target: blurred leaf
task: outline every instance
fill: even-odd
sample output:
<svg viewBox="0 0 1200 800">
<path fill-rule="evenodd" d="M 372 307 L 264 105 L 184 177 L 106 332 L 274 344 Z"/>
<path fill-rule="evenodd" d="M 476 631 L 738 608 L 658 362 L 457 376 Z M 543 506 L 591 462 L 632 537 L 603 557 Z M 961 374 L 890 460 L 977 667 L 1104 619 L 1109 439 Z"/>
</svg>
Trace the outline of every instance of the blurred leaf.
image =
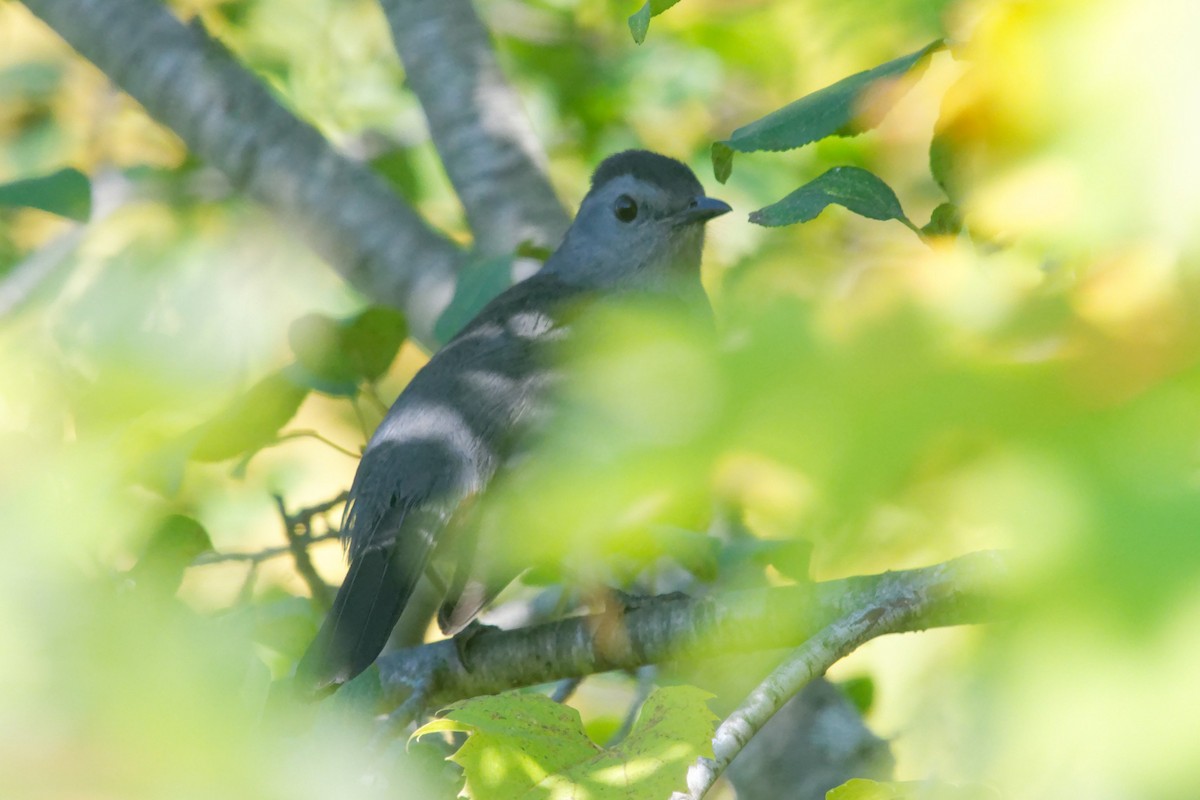
<svg viewBox="0 0 1200 800">
<path fill-rule="evenodd" d="M 754 565 L 759 573 L 767 566 L 772 566 L 783 575 L 797 582 L 803 582 L 809 580 L 809 566 L 813 549 L 812 543 L 805 539 L 759 539 L 752 536 L 744 536 L 724 544 L 719 553 L 719 562 L 722 573 L 733 574 L 746 565 Z"/>
<path fill-rule="evenodd" d="M 952 203 L 946 202 L 937 206 L 932 213 L 930 222 L 921 228 L 921 233 L 927 236 L 956 236 L 962 231 L 962 220 L 958 208 Z"/>
<path fill-rule="evenodd" d="M 414 202 L 420 199 L 422 192 L 419 175 L 414 166 L 411 148 L 397 147 L 381 154 L 370 161 L 370 166 L 385 178 L 405 198 Z"/>
<path fill-rule="evenodd" d="M 436 323 L 434 330 L 437 341 L 444 343 L 453 338 L 488 302 L 507 288 L 512 282 L 512 260 L 510 256 L 499 256 L 494 258 L 475 262 L 465 267 L 459 276 L 454 296 Z"/>
<path fill-rule="evenodd" d="M 959 193 L 953 179 L 953 151 L 951 142 L 948 136 L 942 132 L 937 132 L 931 139 L 929 154 L 929 165 L 932 176 L 951 201 L 957 201 Z"/>
<path fill-rule="evenodd" d="M 647 34 L 651 18 L 660 14 L 676 4 L 681 0 L 648 0 L 640 9 L 628 18 L 628 24 L 634 40 L 639 45 L 643 43 Z"/>
<path fill-rule="evenodd" d="M 558 585 L 564 581 L 564 573 L 561 564 L 540 563 L 521 574 L 521 582 L 528 586 L 537 587 Z"/>
<path fill-rule="evenodd" d="M 869 70 L 852 75 L 825 88 L 801 98 L 758 120 L 735 130 L 728 139 L 720 143 L 722 148 L 713 148 L 714 171 L 723 183 L 722 174 L 727 178 L 731 170 L 732 152 L 779 151 L 793 149 L 832 135 L 856 135 L 877 122 L 860 120 L 864 95 L 881 82 L 898 78 L 911 70 L 933 52 L 944 47 L 944 41 L 939 39 L 914 52 Z"/>
<path fill-rule="evenodd" d="M 178 589 L 185 571 L 201 553 L 213 551 L 212 542 L 206 529 L 195 518 L 178 514 L 172 514 L 163 519 L 149 540 L 129 574 L 139 589 L 148 588 L 167 595 L 172 594 Z"/>
<path fill-rule="evenodd" d="M 0 186 L 0 206 L 35 208 L 79 221 L 86 221 L 91 213 L 91 186 L 87 176 L 75 168 L 65 168 L 48 175 L 11 182 Z"/>
<path fill-rule="evenodd" d="M 450 705 L 441 717 L 417 729 L 409 740 L 437 732 L 467 732 L 467 741 L 452 757 L 466 772 L 466 794 L 473 798 L 550 798 L 564 796 L 586 796 L 594 800 L 626 800 L 631 797 L 667 797 L 673 790 L 683 789 L 686 770 L 697 757 L 712 755 L 713 716 L 706 704 L 710 694 L 689 686 L 658 688 L 647 698 L 628 737 L 612 749 L 601 748 L 586 736 L 578 710 L 538 694 L 508 694 L 475 698 Z"/>
<path fill-rule="evenodd" d="M 863 779 L 853 779 L 829 791 L 826 795 L 826 800 L 1000 800 L 1000 793 L 992 788 L 980 785 L 957 785 L 929 782 L 879 782 Z"/>
<path fill-rule="evenodd" d="M 197 429 L 197 442 L 192 451 L 193 460 L 205 462 L 219 461 L 257 450 L 274 441 L 279 430 L 293 417 L 309 391 L 309 387 L 297 385 L 282 369 L 262 379 L 230 404 L 215 417 Z"/>
<path fill-rule="evenodd" d="M 256 599 L 251 609 L 253 616 L 253 639 L 287 656 L 293 660 L 298 660 L 316 633 L 319 620 L 318 612 L 314 611 L 314 603 L 309 599 L 292 595 L 277 588 Z"/>
<path fill-rule="evenodd" d="M 545 262 L 552 254 L 552 249 L 536 244 L 530 240 L 525 240 L 518 245 L 515 251 L 515 256 L 523 258 L 530 258 Z"/>
<path fill-rule="evenodd" d="M 374 306 L 351 318 L 339 320 L 320 313 L 309 313 L 294 321 L 289 329 L 289 343 L 297 358 L 298 369 L 291 369 L 288 375 L 298 383 L 324 393 L 339 396 L 354 396 L 361 381 L 375 381 L 389 369 L 408 331 L 403 315 L 394 309 Z"/>
<path fill-rule="evenodd" d="M 783 226 L 812 220 L 831 204 L 841 205 L 862 216 L 879 220 L 897 219 L 911 229 L 917 229 L 906 217 L 895 194 L 888 185 L 869 171 L 855 167 L 835 167 L 774 204 L 750 213 L 750 222 L 769 227 Z"/>
<path fill-rule="evenodd" d="M 712 144 L 711 151 L 711 155 L 715 177 L 721 183 L 725 183 L 731 175 L 734 150 L 725 142 L 717 141 Z"/>
<path fill-rule="evenodd" d="M 372 306 L 347 322 L 342 331 L 342 347 L 350 366 L 357 375 L 371 383 L 381 377 L 390 366 L 407 334 L 405 317 L 397 310 L 381 306 Z"/>
<path fill-rule="evenodd" d="M 672 526 L 653 526 L 647 531 L 647 535 L 661 551 L 702 581 L 710 582 L 716 578 L 718 573 L 718 554 L 721 544 L 714 538 L 706 533 Z"/>
<path fill-rule="evenodd" d="M 289 377 L 320 392 L 333 395 L 352 396 L 357 392 L 358 384 L 355 374 L 343 352 L 342 333 L 342 322 L 324 314 L 313 312 L 296 319 L 289 327 L 288 340 L 300 370 L 293 370 Z"/>
<path fill-rule="evenodd" d="M 874 703 L 875 695 L 875 681 L 868 676 L 859 676 L 836 683 L 836 687 L 852 702 L 861 715 L 866 715 L 871 709 Z"/>
</svg>

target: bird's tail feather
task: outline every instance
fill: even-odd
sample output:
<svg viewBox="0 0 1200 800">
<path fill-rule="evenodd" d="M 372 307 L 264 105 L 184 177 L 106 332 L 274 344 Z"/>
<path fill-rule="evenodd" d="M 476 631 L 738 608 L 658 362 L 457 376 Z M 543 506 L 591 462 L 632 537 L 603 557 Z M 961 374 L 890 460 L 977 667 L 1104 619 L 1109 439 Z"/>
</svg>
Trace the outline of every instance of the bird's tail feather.
<svg viewBox="0 0 1200 800">
<path fill-rule="evenodd" d="M 296 687 L 318 695 L 330 691 L 364 671 L 381 652 L 424 570 L 427 551 L 415 559 L 401 547 L 394 546 L 365 550 L 352 559 L 348 573 L 320 630 L 297 667 Z"/>
</svg>

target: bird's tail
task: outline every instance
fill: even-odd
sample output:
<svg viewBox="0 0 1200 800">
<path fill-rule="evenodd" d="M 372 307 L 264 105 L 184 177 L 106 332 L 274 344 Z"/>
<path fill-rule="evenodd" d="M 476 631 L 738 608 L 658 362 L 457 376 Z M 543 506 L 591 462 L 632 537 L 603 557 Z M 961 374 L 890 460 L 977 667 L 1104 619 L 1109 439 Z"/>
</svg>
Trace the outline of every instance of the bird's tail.
<svg viewBox="0 0 1200 800">
<path fill-rule="evenodd" d="M 424 568 L 429 548 L 418 554 L 409 552 L 397 542 L 391 546 L 365 550 L 352 559 L 348 573 L 318 634 L 298 664 L 295 681 L 295 689 L 306 694 L 319 695 L 327 693 L 361 673 L 378 657 L 415 588 Z"/>
</svg>

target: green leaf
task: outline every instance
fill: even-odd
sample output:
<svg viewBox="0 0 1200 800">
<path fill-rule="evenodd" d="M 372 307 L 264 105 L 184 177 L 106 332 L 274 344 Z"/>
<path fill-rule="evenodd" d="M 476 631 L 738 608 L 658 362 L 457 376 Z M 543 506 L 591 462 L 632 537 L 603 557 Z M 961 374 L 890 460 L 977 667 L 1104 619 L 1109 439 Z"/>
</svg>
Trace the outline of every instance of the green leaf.
<svg viewBox="0 0 1200 800">
<path fill-rule="evenodd" d="M 474 798 L 515 798 L 541 800 L 564 796 L 587 797 L 591 800 L 626 800 L 631 797 L 666 797 L 683 788 L 687 769 L 698 756 L 710 755 L 714 716 L 705 703 L 711 695 L 695 687 L 679 686 L 656 689 L 644 704 L 630 733 L 619 745 L 605 750 L 586 736 L 577 710 L 538 694 L 509 694 L 476 698 L 451 705 L 441 717 L 416 730 L 410 739 L 437 732 L 464 732 L 470 737 L 451 759 L 464 768 L 467 796 Z"/>
<path fill-rule="evenodd" d="M 628 18 L 628 24 L 635 43 L 642 44 L 647 34 L 651 18 L 660 14 L 676 4 L 681 0 L 648 0 L 640 9 Z"/>
<path fill-rule="evenodd" d="M 725 142 L 718 141 L 713 143 L 711 150 L 711 156 L 713 165 L 714 175 L 720 183 L 725 183 L 731 175 L 734 150 Z"/>
<path fill-rule="evenodd" d="M 86 175 L 74 168 L 66 168 L 51 174 L 0 185 L 0 206 L 35 208 L 79 221 L 86 221 L 91 213 L 91 185 Z"/>
<path fill-rule="evenodd" d="M 386 372 L 395 358 L 407 334 L 407 326 L 404 316 L 398 311 L 388 307 L 374 306 L 368 308 L 344 325 L 342 339 L 342 347 L 350 367 L 357 376 L 369 381 L 375 381 Z"/>
<path fill-rule="evenodd" d="M 512 258 L 506 255 L 472 263 L 464 268 L 458 279 L 454 296 L 435 324 L 434 335 L 439 342 L 447 342 L 481 310 L 487 303 L 511 284 L 512 276 Z"/>
<path fill-rule="evenodd" d="M 318 313 L 307 314 L 294 321 L 289 329 L 289 343 L 297 359 L 297 365 L 289 369 L 289 376 L 299 384 L 331 395 L 352 396 L 357 393 L 359 382 L 376 380 L 388 370 L 407 334 L 405 319 L 397 310 L 384 307 L 370 307 L 354 317 L 340 320 Z"/>
<path fill-rule="evenodd" d="M 309 391 L 309 387 L 299 385 L 288 376 L 285 369 L 266 376 L 232 402 L 214 418 L 200 426 L 195 433 L 196 443 L 191 452 L 191 459 L 204 462 L 220 461 L 246 453 L 252 453 L 273 442 L 279 430 L 293 417 Z"/>
<path fill-rule="evenodd" d="M 915 231 L 915 227 L 906 217 L 895 194 L 888 185 L 869 171 L 855 167 L 835 167 L 796 190 L 778 202 L 750 213 L 750 222 L 768 227 L 782 226 L 812 220 L 831 204 L 841 205 L 862 216 L 880 220 L 896 219 Z"/>
<path fill-rule="evenodd" d="M 355 372 L 351 368 L 342 351 L 342 322 L 324 314 L 313 312 L 292 321 L 288 333 L 289 344 L 298 362 L 290 369 L 289 377 L 297 383 L 327 394 L 346 396 L 353 396 L 357 391 L 358 385 Z"/>
<path fill-rule="evenodd" d="M 866 715 L 872 708 L 875 697 L 875 684 L 872 678 L 866 675 L 850 678 L 835 685 L 851 702 L 861 715 Z"/>
<path fill-rule="evenodd" d="M 175 592 L 182 581 L 184 572 L 200 554 L 213 550 L 212 542 L 204 526 L 192 517 L 173 513 L 162 520 L 148 541 L 141 555 L 129 574 L 139 589 L 150 589 L 170 595 Z"/>
<path fill-rule="evenodd" d="M 936 207 L 932 213 L 930 222 L 921 228 L 921 233 L 926 236 L 956 236 L 962 231 L 962 220 L 957 206 L 949 202 L 945 202 Z"/>
<path fill-rule="evenodd" d="M 992 788 L 976 784 L 968 785 L 957 785 L 928 782 L 879 782 L 863 779 L 853 779 L 833 789 L 826 794 L 826 800 L 1000 800 L 1000 793 Z"/>
<path fill-rule="evenodd" d="M 951 143 L 948 137 L 941 133 L 935 133 L 930 143 L 929 158 L 930 170 L 933 178 L 952 201 L 957 199 L 957 194 L 953 179 L 953 151 Z"/>
<path fill-rule="evenodd" d="M 746 565 L 754 565 L 759 572 L 768 565 L 772 566 L 783 575 L 798 582 L 808 581 L 809 577 L 809 568 L 813 546 L 812 542 L 801 538 L 778 539 L 760 539 L 750 536 L 735 539 L 725 544 L 719 553 L 719 569 L 726 574 L 732 574 Z"/>
<path fill-rule="evenodd" d="M 933 52 L 945 47 L 944 41 L 939 39 L 914 52 L 863 72 L 858 73 L 797 100 L 758 120 L 735 130 L 727 141 L 717 143 L 732 151 L 745 152 L 790 150 L 832 135 L 853 135 L 878 122 L 860 120 L 861 102 L 866 93 L 882 81 L 891 80 L 907 73 Z M 732 154 L 713 148 L 714 171 L 723 183 L 722 173 L 727 177 L 731 170 Z M 718 155 L 729 164 L 718 163 Z"/>
<path fill-rule="evenodd" d="M 717 539 L 705 533 L 672 526 L 654 526 L 645 532 L 647 539 L 652 540 L 654 549 L 671 558 L 693 575 L 703 581 L 710 582 L 716 579 L 718 572 L 718 557 L 720 545 Z"/>
</svg>

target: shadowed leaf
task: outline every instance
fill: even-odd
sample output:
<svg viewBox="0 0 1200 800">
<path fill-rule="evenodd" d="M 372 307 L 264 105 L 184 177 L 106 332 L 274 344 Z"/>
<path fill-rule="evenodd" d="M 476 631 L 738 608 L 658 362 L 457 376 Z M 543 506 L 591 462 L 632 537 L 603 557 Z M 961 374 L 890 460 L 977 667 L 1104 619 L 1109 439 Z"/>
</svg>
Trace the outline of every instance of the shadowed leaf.
<svg viewBox="0 0 1200 800">
<path fill-rule="evenodd" d="M 917 230 L 904 214 L 896 195 L 887 184 L 869 171 L 855 167 L 835 167 L 777 202 L 750 214 L 750 222 L 768 227 L 782 226 L 812 220 L 831 204 L 840 205 L 862 216 L 879 220 L 897 219 L 911 229 Z"/>
<path fill-rule="evenodd" d="M 91 214 L 91 185 L 86 175 L 74 168 L 66 168 L 48 175 L 11 182 L 0 186 L 0 206 L 35 208 L 78 221 L 86 221 Z"/>
</svg>

